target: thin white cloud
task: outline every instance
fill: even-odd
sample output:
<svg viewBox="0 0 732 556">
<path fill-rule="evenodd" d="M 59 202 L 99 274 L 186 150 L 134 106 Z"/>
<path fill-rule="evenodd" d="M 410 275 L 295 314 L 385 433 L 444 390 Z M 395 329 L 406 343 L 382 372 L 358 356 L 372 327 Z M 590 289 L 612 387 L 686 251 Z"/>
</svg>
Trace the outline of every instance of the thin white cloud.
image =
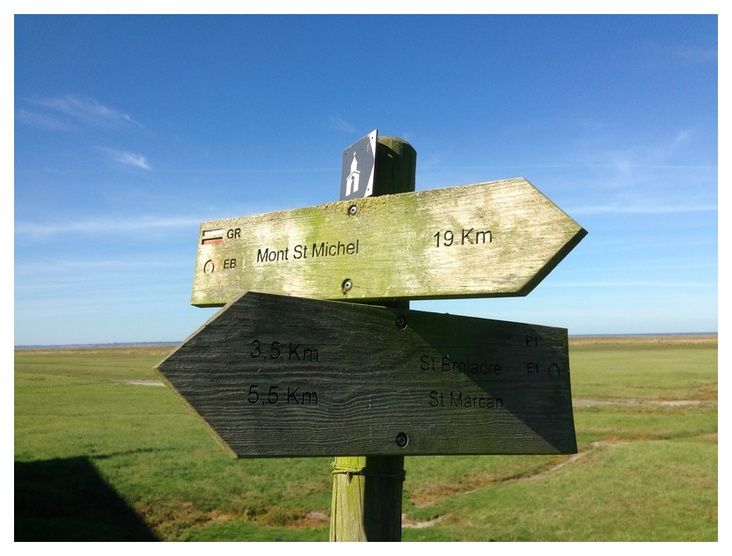
<svg viewBox="0 0 732 556">
<path fill-rule="evenodd" d="M 122 273 L 129 274 L 136 274 L 140 271 L 165 270 L 185 268 L 189 267 L 189 261 L 175 258 L 167 259 L 146 255 L 135 254 L 131 256 L 119 256 L 113 259 L 96 259 L 92 261 L 85 259 L 56 259 L 50 258 L 44 261 L 32 261 L 16 264 L 14 268 L 16 275 L 35 276 L 34 285 L 43 284 L 59 284 L 61 276 L 70 276 L 74 277 L 67 283 L 79 283 L 81 276 L 94 275 L 106 275 L 119 277 Z M 15 289 L 19 289 L 25 284 L 17 283 Z M 49 277 L 53 277 L 49 282 L 44 281 Z"/>
<path fill-rule="evenodd" d="M 678 59 L 688 62 L 700 63 L 715 62 L 718 60 L 718 50 L 714 48 L 708 48 L 692 46 L 687 46 L 672 50 L 671 54 Z"/>
<path fill-rule="evenodd" d="M 94 99 L 67 95 L 68 96 L 37 100 L 32 103 L 46 109 L 57 116 L 62 115 L 73 121 L 94 127 L 112 127 L 127 126 L 144 127 L 127 114 L 105 105 Z"/>
<path fill-rule="evenodd" d="M 131 234 L 143 234 L 171 229 L 197 229 L 201 222 L 200 218 L 191 218 L 181 217 L 177 218 L 148 216 L 128 219 L 103 218 L 53 223 L 25 222 L 18 222 L 15 226 L 15 238 L 22 236 L 26 239 L 40 239 L 52 236 L 71 234 L 96 234 L 100 235 Z"/>
<path fill-rule="evenodd" d="M 355 127 L 349 123 L 344 120 L 340 115 L 330 116 L 329 120 L 332 126 L 339 130 L 344 131 L 348 133 L 355 133 L 356 131 Z"/>
<path fill-rule="evenodd" d="M 19 109 L 15 114 L 15 122 L 21 124 L 40 129 L 50 130 L 67 131 L 71 129 L 71 126 L 54 115 L 40 113 L 36 111 L 32 111 L 24 109 Z"/>
<path fill-rule="evenodd" d="M 655 288 L 680 288 L 684 289 L 695 288 L 716 288 L 717 284 L 713 282 L 683 281 L 671 281 L 667 282 L 655 281 L 587 281 L 583 282 L 573 281 L 556 281 L 551 283 L 541 284 L 545 288 Z"/>
<path fill-rule="evenodd" d="M 151 169 L 146 157 L 141 154 L 132 152 L 101 147 L 96 147 L 101 151 L 108 153 L 114 161 L 124 165 L 147 170 Z"/>
<path fill-rule="evenodd" d="M 667 214 L 680 213 L 703 212 L 717 212 L 718 208 L 713 204 L 657 204 L 653 203 L 643 204 L 631 204 L 610 203 L 602 205 L 592 205 L 573 207 L 567 211 L 574 215 L 603 214 Z"/>
<path fill-rule="evenodd" d="M 676 161 L 679 154 L 689 147 L 693 147 L 700 135 L 698 128 L 679 129 L 674 135 L 654 144 L 639 144 L 625 145 L 619 148 L 587 153 L 584 156 L 587 167 L 607 167 L 615 169 L 618 173 L 624 176 L 630 175 L 637 170 L 651 168 L 664 168 L 695 167 L 695 165 L 679 165 Z"/>
</svg>

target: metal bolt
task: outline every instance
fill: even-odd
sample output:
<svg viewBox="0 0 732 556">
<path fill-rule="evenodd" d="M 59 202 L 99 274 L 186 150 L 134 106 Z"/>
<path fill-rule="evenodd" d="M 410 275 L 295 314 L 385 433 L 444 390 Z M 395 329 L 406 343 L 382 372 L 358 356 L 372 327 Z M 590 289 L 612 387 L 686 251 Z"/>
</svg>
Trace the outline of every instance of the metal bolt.
<svg viewBox="0 0 732 556">
<path fill-rule="evenodd" d="M 402 316 L 398 316 L 395 321 L 396 326 L 400 329 L 402 329 L 406 328 L 407 324 L 406 319 Z"/>
<path fill-rule="evenodd" d="M 351 205 L 348 210 L 348 214 L 352 216 L 356 214 L 358 210 L 358 207 L 355 205 Z"/>
<path fill-rule="evenodd" d="M 401 432 L 397 434 L 396 439 L 396 443 L 400 448 L 404 448 L 408 445 L 409 439 L 406 433 Z"/>
<path fill-rule="evenodd" d="M 343 293 L 345 294 L 352 289 L 353 285 L 351 280 L 349 279 L 345 279 L 342 283 L 342 284 L 341 288 Z"/>
</svg>

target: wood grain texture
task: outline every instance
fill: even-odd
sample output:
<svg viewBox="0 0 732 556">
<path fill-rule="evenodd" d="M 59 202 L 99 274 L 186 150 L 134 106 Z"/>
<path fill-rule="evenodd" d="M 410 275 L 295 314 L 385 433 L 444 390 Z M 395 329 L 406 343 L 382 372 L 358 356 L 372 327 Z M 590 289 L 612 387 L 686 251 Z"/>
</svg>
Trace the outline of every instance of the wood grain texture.
<svg viewBox="0 0 732 556">
<path fill-rule="evenodd" d="M 191 303 L 197 306 L 222 306 L 247 290 L 321 299 L 375 301 L 389 299 L 422 299 L 527 295 L 586 235 L 586 231 L 523 178 L 358 199 L 273 213 L 208 222 L 201 224 Z"/>
<path fill-rule="evenodd" d="M 333 463 L 333 483 L 329 540 L 334 542 L 379 541 L 393 542 L 401 540 L 403 485 L 405 475 L 403 455 L 370 456 L 336 456 Z M 415 191 L 416 151 L 409 143 L 399 137 L 377 137 L 372 197 Z M 389 302 L 391 308 L 403 311 L 409 310 L 409 300 L 403 299 Z M 349 205 L 349 216 L 356 216 L 350 212 L 356 205 Z"/>
<path fill-rule="evenodd" d="M 235 456 L 245 457 L 363 455 L 471 454 L 547 454 L 576 452 L 566 329 L 543 326 L 248 292 L 224 308 L 156 367 L 164 379 L 208 425 Z"/>
</svg>

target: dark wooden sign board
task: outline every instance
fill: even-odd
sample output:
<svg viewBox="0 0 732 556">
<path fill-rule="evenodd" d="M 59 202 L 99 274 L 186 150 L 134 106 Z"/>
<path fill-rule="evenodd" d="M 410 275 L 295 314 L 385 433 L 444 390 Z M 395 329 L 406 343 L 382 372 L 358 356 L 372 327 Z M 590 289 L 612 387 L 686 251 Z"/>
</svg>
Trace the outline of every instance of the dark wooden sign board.
<svg viewBox="0 0 732 556">
<path fill-rule="evenodd" d="M 160 375 L 206 423 L 229 452 L 240 457 L 331 456 L 345 453 L 367 455 L 470 454 L 552 454 L 577 452 L 571 401 L 567 331 L 561 328 L 395 309 L 352 303 L 341 303 L 249 292 L 227 305 L 156 367 Z"/>
<path fill-rule="evenodd" d="M 313 207 L 208 222 L 201 224 L 191 304 L 198 306 L 223 306 L 246 290 L 330 300 L 382 302 L 386 299 L 433 299 L 527 295 L 586 235 L 586 231 L 522 177 L 486 183 L 341 201 Z"/>
</svg>

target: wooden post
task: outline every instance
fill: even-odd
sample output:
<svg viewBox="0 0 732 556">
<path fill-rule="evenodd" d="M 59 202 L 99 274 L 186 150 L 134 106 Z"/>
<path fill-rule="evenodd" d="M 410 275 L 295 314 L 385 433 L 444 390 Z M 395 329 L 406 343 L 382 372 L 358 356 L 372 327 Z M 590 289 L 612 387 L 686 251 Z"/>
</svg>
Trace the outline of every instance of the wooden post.
<svg viewBox="0 0 732 556">
<path fill-rule="evenodd" d="M 333 466 L 333 481 L 330 536 L 330 541 L 342 542 L 365 541 L 401 541 L 402 488 L 405 477 L 404 456 L 352 456 L 348 457 L 336 457 Z M 394 137 L 378 137 L 377 145 L 373 195 L 376 196 L 415 191 L 416 151 L 404 140 Z M 409 309 L 409 301 L 393 301 L 389 306 L 405 309 Z"/>
</svg>

